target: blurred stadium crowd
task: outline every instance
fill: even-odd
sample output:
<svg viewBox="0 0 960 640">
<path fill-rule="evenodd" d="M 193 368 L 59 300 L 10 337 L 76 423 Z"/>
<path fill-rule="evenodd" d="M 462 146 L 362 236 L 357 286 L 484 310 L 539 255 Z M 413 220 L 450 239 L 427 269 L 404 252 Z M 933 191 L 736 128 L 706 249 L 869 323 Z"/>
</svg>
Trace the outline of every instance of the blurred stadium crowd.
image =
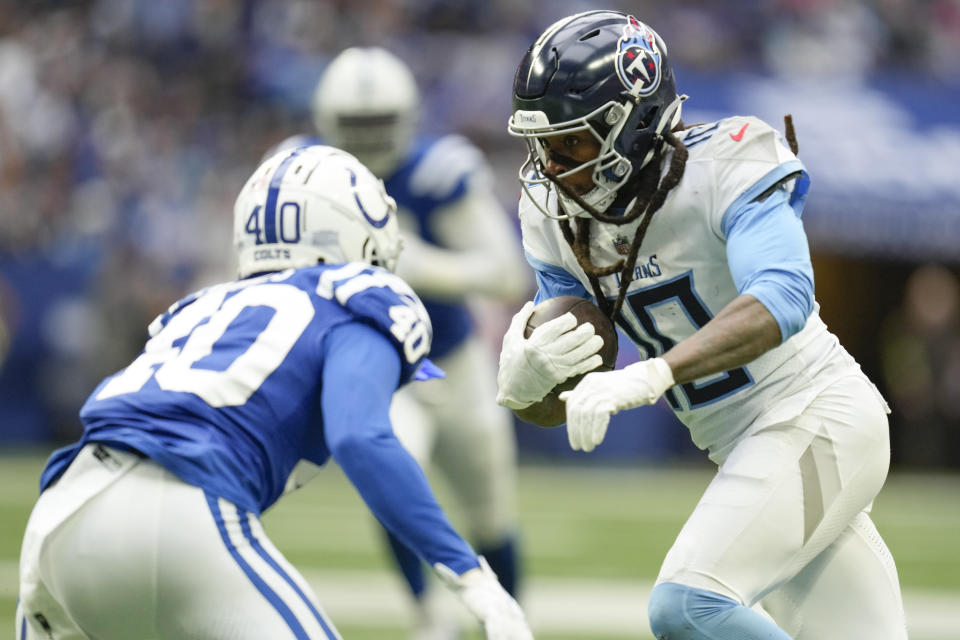
<svg viewBox="0 0 960 640">
<path fill-rule="evenodd" d="M 311 131 L 309 99 L 325 64 L 345 46 L 378 44 L 393 50 L 413 66 L 424 93 L 423 127 L 428 130 L 460 130 L 489 153 L 508 206 L 516 200 L 515 174 L 523 149 L 505 134 L 513 72 L 528 43 L 557 17 L 602 5 L 571 0 L 366 0 L 91 0 L 8 2 L 0 13 L 0 442 L 48 442 L 77 434 L 76 410 L 99 379 L 123 365 L 142 344 L 145 327 L 160 310 L 192 288 L 231 277 L 230 238 L 233 198 L 264 150 L 291 133 Z M 683 87 L 684 73 L 724 81 L 733 74 L 818 79 L 921 77 L 957 98 L 960 77 L 960 0 L 732 0 L 728 2 L 613 0 L 602 6 L 634 13 L 657 28 L 668 44 Z M 916 315 L 901 311 L 887 324 L 885 365 L 899 371 L 897 358 L 920 358 L 935 382 L 942 371 L 960 371 L 960 316 L 955 269 L 949 268 L 933 284 L 953 293 L 953 307 L 938 315 L 937 363 L 928 362 L 921 339 L 903 342 Z M 946 401 L 931 409 L 918 399 L 909 410 L 935 412 L 953 452 L 937 462 L 960 465 L 960 389 L 937 391 Z M 960 135 L 948 140 L 960 150 Z M 922 264 L 922 254 L 905 258 Z"/>
</svg>

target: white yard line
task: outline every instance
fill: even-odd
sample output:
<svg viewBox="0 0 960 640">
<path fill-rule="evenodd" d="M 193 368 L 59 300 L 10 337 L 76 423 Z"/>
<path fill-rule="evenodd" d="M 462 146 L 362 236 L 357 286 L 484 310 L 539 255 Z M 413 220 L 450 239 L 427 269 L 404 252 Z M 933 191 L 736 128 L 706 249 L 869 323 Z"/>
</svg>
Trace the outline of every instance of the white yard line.
<svg viewBox="0 0 960 640">
<path fill-rule="evenodd" d="M 584 638 L 592 633 L 636 638 L 638 633 L 647 631 L 646 604 L 652 584 L 621 580 L 530 578 L 521 599 L 534 631 Z M 394 574 L 378 571 L 325 571 L 310 567 L 302 572 L 315 590 L 323 607 L 335 623 L 361 623 L 367 626 L 392 626 L 408 624 L 411 619 L 411 611 L 398 577 Z M 904 594 L 911 640 L 955 640 L 960 626 L 960 593 L 916 590 L 907 590 Z M 0 596 L 10 598 L 16 597 L 17 566 L 10 562 L 0 562 Z"/>
</svg>

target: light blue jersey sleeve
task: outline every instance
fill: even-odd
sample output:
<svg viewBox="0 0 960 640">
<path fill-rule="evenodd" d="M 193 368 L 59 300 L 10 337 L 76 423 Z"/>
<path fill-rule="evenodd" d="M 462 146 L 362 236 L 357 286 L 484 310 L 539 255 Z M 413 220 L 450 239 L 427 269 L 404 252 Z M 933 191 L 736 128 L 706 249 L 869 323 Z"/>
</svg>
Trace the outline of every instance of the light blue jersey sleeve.
<svg viewBox="0 0 960 640">
<path fill-rule="evenodd" d="M 771 313 L 779 325 L 782 343 L 801 330 L 813 309 L 814 297 L 814 279 L 807 240 L 800 218 L 800 206 L 787 190 L 781 187 L 765 198 L 742 199 L 733 205 L 723 217 L 722 228 L 727 240 L 727 257 L 732 277 L 740 294 L 750 294 L 759 300 Z"/>
<path fill-rule="evenodd" d="M 590 300 L 591 296 L 580 281 L 561 267 L 544 262 L 535 258 L 527 252 L 525 256 L 529 264 L 534 268 L 538 289 L 535 299 L 535 304 L 547 299 L 562 296 L 575 296 Z"/>
<path fill-rule="evenodd" d="M 401 364 L 397 350 L 384 336 L 369 326 L 355 322 L 338 326 L 327 335 L 324 341 L 323 387 L 321 401 L 326 443 L 331 453 L 378 520 L 407 546 L 431 565 L 440 562 L 460 574 L 478 566 L 477 555 L 455 531 L 438 504 L 422 470 L 395 436 L 389 418 L 389 406 L 401 374 Z"/>
</svg>

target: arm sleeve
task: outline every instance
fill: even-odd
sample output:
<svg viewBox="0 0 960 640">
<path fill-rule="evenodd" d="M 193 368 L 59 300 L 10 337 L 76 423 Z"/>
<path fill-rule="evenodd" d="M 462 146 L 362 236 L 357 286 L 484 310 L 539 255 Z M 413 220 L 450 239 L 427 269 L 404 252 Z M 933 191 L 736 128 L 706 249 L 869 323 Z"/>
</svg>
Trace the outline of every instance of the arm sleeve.
<svg viewBox="0 0 960 640">
<path fill-rule="evenodd" d="M 544 300 L 560 296 L 575 296 L 590 300 L 592 297 L 581 282 L 562 268 L 539 260 L 527 252 L 525 255 L 528 262 L 534 269 L 538 288 L 534 301 L 538 303 Z"/>
<path fill-rule="evenodd" d="M 475 293 L 506 302 L 516 301 L 527 295 L 532 287 L 531 279 L 520 255 L 520 240 L 500 204 L 489 188 L 469 188 L 463 196 L 434 212 L 430 219 L 434 243 L 425 241 L 409 223 L 405 225 L 403 258 L 399 261 L 397 273 L 421 294 L 437 298 L 460 300 L 467 294 Z"/>
<path fill-rule="evenodd" d="M 780 328 L 782 343 L 801 330 L 813 309 L 814 295 L 814 281 L 807 240 L 799 215 L 790 202 L 790 194 L 781 187 L 765 199 L 748 202 L 724 216 L 723 229 L 727 239 L 727 255 L 731 273 L 739 293 L 753 295 L 772 313 Z"/>
<path fill-rule="evenodd" d="M 409 178 L 409 199 L 396 195 L 400 209 L 400 219 L 405 244 L 403 255 L 397 266 L 397 273 L 423 296 L 461 303 L 466 295 L 477 294 L 507 303 L 517 302 L 525 298 L 532 287 L 532 281 L 520 255 L 520 239 L 496 194 L 495 183 L 487 160 L 477 147 L 461 135 L 446 135 L 423 148 L 423 155 L 418 155 Z"/>
<path fill-rule="evenodd" d="M 389 406 L 400 377 L 400 359 L 393 345 L 373 328 L 359 323 L 349 323 L 336 328 L 325 338 L 321 401 L 326 441 L 331 454 L 379 521 L 406 545 L 432 566 L 438 561 L 460 574 L 479 565 L 475 552 L 456 532 L 438 504 L 420 467 L 395 437 L 389 418 Z"/>
</svg>

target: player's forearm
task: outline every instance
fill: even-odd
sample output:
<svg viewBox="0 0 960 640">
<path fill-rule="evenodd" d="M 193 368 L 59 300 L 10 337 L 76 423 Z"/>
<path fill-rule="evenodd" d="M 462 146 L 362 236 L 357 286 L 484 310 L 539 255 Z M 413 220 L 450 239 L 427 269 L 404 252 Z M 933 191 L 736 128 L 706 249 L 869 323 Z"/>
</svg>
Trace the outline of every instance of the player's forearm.
<svg viewBox="0 0 960 640">
<path fill-rule="evenodd" d="M 518 298 L 527 291 L 529 278 L 523 270 L 510 268 L 512 263 L 498 260 L 495 254 L 478 250 L 469 251 L 449 250 L 431 245 L 409 235 L 405 240 L 404 253 L 398 264 L 397 273 L 421 295 L 436 298 L 459 300 L 466 294 L 477 294 L 499 299 L 510 300 Z"/>
<path fill-rule="evenodd" d="M 342 438 L 333 452 L 335 459 L 377 519 L 400 540 L 431 566 L 438 562 L 460 573 L 477 566 L 476 554 L 454 529 L 439 505 L 420 467 L 394 436 L 390 433 L 374 437 L 359 435 Z"/>
<path fill-rule="evenodd" d="M 533 286 L 531 275 L 521 252 L 519 240 L 506 214 L 492 191 L 487 187 L 474 185 L 463 198 L 435 212 L 430 221 L 430 231 L 436 243 L 425 246 L 442 252 L 438 254 L 425 254 L 426 259 L 435 257 L 440 260 L 451 258 L 457 261 L 446 270 L 462 281 L 461 290 L 480 294 L 506 302 L 522 302 Z M 438 268 L 420 268 L 428 277 L 430 272 L 437 273 Z M 436 267 L 443 267 L 442 261 Z"/>
<path fill-rule="evenodd" d="M 666 352 L 663 357 L 670 366 L 677 384 L 688 382 L 747 364 L 769 350 L 779 345 L 781 341 L 780 329 L 773 315 L 753 296 L 741 295 L 728 304 L 720 313 L 692 336 L 682 341 Z"/>
</svg>

